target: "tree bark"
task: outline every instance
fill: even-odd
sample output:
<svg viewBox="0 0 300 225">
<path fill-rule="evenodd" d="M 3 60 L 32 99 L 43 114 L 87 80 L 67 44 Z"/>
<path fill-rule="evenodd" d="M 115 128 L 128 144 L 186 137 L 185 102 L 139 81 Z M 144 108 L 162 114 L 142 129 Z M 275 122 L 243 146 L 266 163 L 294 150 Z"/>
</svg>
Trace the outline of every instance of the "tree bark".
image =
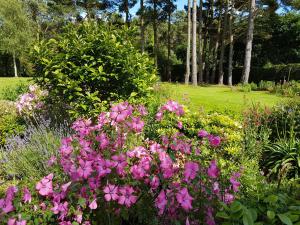
<svg viewBox="0 0 300 225">
<path fill-rule="evenodd" d="M 229 34 L 229 48 L 228 65 L 228 85 L 231 86 L 232 86 L 232 74 L 233 52 L 233 34 L 232 30 L 233 20 L 233 0 L 231 0 L 231 8 L 229 18 L 228 28 Z"/>
<path fill-rule="evenodd" d="M 129 27 L 130 23 L 129 22 L 129 11 L 128 0 L 125 0 L 125 22 L 128 27 Z"/>
<path fill-rule="evenodd" d="M 248 19 L 248 26 L 246 43 L 245 56 L 244 60 L 244 64 L 241 82 L 245 84 L 246 83 L 248 83 L 249 79 L 251 62 L 252 46 L 253 39 L 254 25 L 254 20 L 255 14 L 254 16 L 255 10 L 255 0 L 251 0 L 250 3 L 250 7 Z"/>
<path fill-rule="evenodd" d="M 172 78 L 171 75 L 171 64 L 170 60 L 171 46 L 171 37 L 170 33 L 171 27 L 171 12 L 168 12 L 168 32 L 167 30 L 168 34 L 168 45 L 167 60 L 167 73 L 168 79 L 171 83 Z"/>
<path fill-rule="evenodd" d="M 154 55 L 155 65 L 157 68 L 158 64 L 158 56 L 157 52 L 158 44 L 157 27 L 157 0 L 153 0 L 153 24 L 154 40 L 154 47 L 153 45 L 154 49 L 153 48 Z"/>
<path fill-rule="evenodd" d="M 215 45 L 213 51 L 213 63 L 211 77 L 210 81 L 211 83 L 215 83 L 216 73 L 216 69 L 218 62 L 218 54 L 219 44 L 221 28 L 221 7 L 219 7 L 219 14 L 217 24 L 217 32 L 216 36 Z"/>
<path fill-rule="evenodd" d="M 186 69 L 185 80 L 185 84 L 189 84 L 190 72 L 190 52 L 191 36 L 191 19 L 190 0 L 188 0 L 188 29 L 187 46 L 186 63 Z"/>
<path fill-rule="evenodd" d="M 198 82 L 201 83 L 203 82 L 203 48 L 202 31 L 203 18 L 202 16 L 203 0 L 199 0 L 199 69 Z"/>
<path fill-rule="evenodd" d="M 197 0 L 193 0 L 193 11 L 192 28 L 192 81 L 193 85 L 197 86 Z"/>
<path fill-rule="evenodd" d="M 141 51 L 144 52 L 145 46 L 145 34 L 144 19 L 144 0 L 140 0 L 140 8 L 141 12 L 140 19 L 140 29 L 141 35 L 140 33 L 141 37 L 140 37 L 141 39 Z"/>
<path fill-rule="evenodd" d="M 18 73 L 17 69 L 16 58 L 15 53 L 13 53 L 13 58 L 14 72 L 14 76 L 17 77 L 18 77 Z"/>
<path fill-rule="evenodd" d="M 218 83 L 219 85 L 223 85 L 224 83 L 224 72 L 223 68 L 224 58 L 225 44 L 225 40 L 227 32 L 228 14 L 229 0 L 226 0 L 225 7 L 224 20 L 222 36 L 221 41 L 220 59 L 219 62 L 219 74 Z"/>
<path fill-rule="evenodd" d="M 207 10 L 209 12 L 208 17 L 208 21 L 206 31 L 206 38 L 205 43 L 204 43 L 207 49 L 206 48 L 205 67 L 206 67 L 205 74 L 205 79 L 206 83 L 209 83 L 210 79 L 211 61 L 210 62 L 211 54 L 212 50 L 213 52 L 212 40 L 212 36 L 209 31 L 209 28 L 212 28 L 213 24 L 214 10 L 214 0 L 210 0 L 209 2 L 209 6 Z"/>
</svg>

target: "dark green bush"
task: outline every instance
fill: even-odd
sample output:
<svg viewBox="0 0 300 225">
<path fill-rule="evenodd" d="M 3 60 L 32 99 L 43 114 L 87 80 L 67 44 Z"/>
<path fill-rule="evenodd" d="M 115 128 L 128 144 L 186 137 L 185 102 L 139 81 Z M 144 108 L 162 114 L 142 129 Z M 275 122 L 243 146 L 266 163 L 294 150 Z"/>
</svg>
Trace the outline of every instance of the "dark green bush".
<svg viewBox="0 0 300 225">
<path fill-rule="evenodd" d="M 293 64 L 286 64 L 272 65 L 265 67 L 251 67 L 250 76 L 249 78 L 251 83 L 252 82 L 258 83 L 262 80 L 279 82 L 280 81 L 287 80 L 285 81 L 294 80 L 300 80 L 300 65 L 299 63 L 295 63 Z M 242 72 L 243 67 L 235 67 L 233 71 L 233 79 L 234 83 L 239 83 Z"/>
<path fill-rule="evenodd" d="M 284 103 L 282 103 L 273 108 L 269 116 L 269 120 L 270 122 L 268 125 L 271 131 L 270 140 L 273 141 L 284 138 L 285 139 L 289 139 L 300 138 L 300 101 L 296 99 L 297 100 L 291 100 Z"/>
<path fill-rule="evenodd" d="M 49 90 L 49 99 L 52 103 L 57 102 L 62 102 L 74 116 L 83 115 L 91 116 L 95 115 L 101 111 L 101 106 L 117 100 L 128 100 L 131 102 L 142 102 L 146 99 L 151 96 L 152 86 L 157 80 L 156 71 L 152 61 L 146 54 L 142 54 L 134 47 L 130 41 L 132 30 L 125 28 L 116 28 L 97 24 L 93 22 L 83 22 L 85 23 L 74 25 L 68 25 L 61 34 L 57 35 L 55 39 L 51 39 L 47 41 L 43 41 L 37 45 L 32 53 L 36 76 L 34 78 L 37 83 L 44 89 Z"/>
</svg>

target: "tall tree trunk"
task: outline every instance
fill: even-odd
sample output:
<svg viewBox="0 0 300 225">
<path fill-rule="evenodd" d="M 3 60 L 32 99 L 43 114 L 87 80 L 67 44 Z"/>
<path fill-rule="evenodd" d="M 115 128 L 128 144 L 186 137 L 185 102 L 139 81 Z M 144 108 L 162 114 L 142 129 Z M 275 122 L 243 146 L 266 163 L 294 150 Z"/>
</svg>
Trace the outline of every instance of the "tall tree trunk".
<svg viewBox="0 0 300 225">
<path fill-rule="evenodd" d="M 128 27 L 130 25 L 129 20 L 129 11 L 128 0 L 125 0 L 125 22 Z"/>
<path fill-rule="evenodd" d="M 141 38 L 140 36 L 141 40 L 141 51 L 144 52 L 145 46 L 145 34 L 144 19 L 144 0 L 140 0 L 140 9 L 141 13 L 140 18 L 140 30 L 141 34 L 140 32 Z"/>
<path fill-rule="evenodd" d="M 191 50 L 190 52 L 191 36 L 191 9 L 190 0 L 188 0 L 188 32 L 187 43 L 187 47 L 186 64 L 186 69 L 185 80 L 185 84 L 187 84 L 189 83 L 190 73 L 190 54 Z"/>
<path fill-rule="evenodd" d="M 229 0 L 226 0 L 225 4 L 225 8 L 223 29 L 221 41 L 220 59 L 219 62 L 219 74 L 218 83 L 219 85 L 223 85 L 224 83 L 224 72 L 223 68 L 224 58 L 225 44 L 225 40 L 227 32 L 228 22 L 228 14 Z"/>
<path fill-rule="evenodd" d="M 231 8 L 229 18 L 228 28 L 229 34 L 229 48 L 228 65 L 228 85 L 231 86 L 232 86 L 232 72 L 233 54 L 233 34 L 232 30 L 233 20 L 233 6 L 234 8 L 233 0 L 231 0 Z"/>
<path fill-rule="evenodd" d="M 18 73 L 17 69 L 16 58 L 15 53 L 13 53 L 13 58 L 14 72 L 14 76 L 17 77 L 18 77 Z"/>
<path fill-rule="evenodd" d="M 158 66 L 158 56 L 157 52 L 158 44 L 157 23 L 157 0 L 153 0 L 153 24 L 154 40 L 154 47 L 153 45 L 154 49 L 153 50 L 154 54 L 154 58 L 156 67 Z"/>
<path fill-rule="evenodd" d="M 219 7 L 219 14 L 217 22 L 217 31 L 215 43 L 213 54 L 213 61 L 211 77 L 210 81 L 211 83 L 215 83 L 216 77 L 216 69 L 218 62 L 218 53 L 220 37 L 221 27 L 221 7 Z"/>
<path fill-rule="evenodd" d="M 204 82 L 207 82 L 206 76 L 204 76 L 205 75 L 205 71 L 206 71 L 208 67 L 207 56 L 208 55 L 207 52 L 208 36 L 207 27 L 206 25 L 205 29 L 206 27 L 203 39 L 203 79 Z"/>
<path fill-rule="evenodd" d="M 212 41 L 212 36 L 209 32 L 209 28 L 212 28 L 213 24 L 214 8 L 214 0 L 210 0 L 209 3 L 209 8 L 207 9 L 209 13 L 207 21 L 208 20 L 206 32 L 206 41 L 205 45 L 207 49 L 206 50 L 205 65 L 206 68 L 205 73 L 205 79 L 206 83 L 209 83 L 210 78 L 211 62 L 211 54 L 213 50 Z"/>
<path fill-rule="evenodd" d="M 199 69 L 198 82 L 201 83 L 203 82 L 203 48 L 202 31 L 203 18 L 202 16 L 203 0 L 199 0 Z"/>
<path fill-rule="evenodd" d="M 255 14 L 254 16 L 255 10 L 255 0 L 251 0 L 250 3 L 250 7 L 248 19 L 248 26 L 246 43 L 245 56 L 244 60 L 244 64 L 241 82 L 244 83 L 248 83 L 249 79 L 251 62 L 252 46 L 253 37 L 254 27 L 254 20 Z"/>
<path fill-rule="evenodd" d="M 172 79 L 171 74 L 171 64 L 170 60 L 171 46 L 171 36 L 170 32 L 171 28 L 171 12 L 168 12 L 168 32 L 167 30 L 168 34 L 168 44 L 167 61 L 167 76 L 169 81 L 171 82 Z"/>
<path fill-rule="evenodd" d="M 192 81 L 193 85 L 197 86 L 197 0 L 193 0 L 193 9 L 192 26 Z"/>
</svg>

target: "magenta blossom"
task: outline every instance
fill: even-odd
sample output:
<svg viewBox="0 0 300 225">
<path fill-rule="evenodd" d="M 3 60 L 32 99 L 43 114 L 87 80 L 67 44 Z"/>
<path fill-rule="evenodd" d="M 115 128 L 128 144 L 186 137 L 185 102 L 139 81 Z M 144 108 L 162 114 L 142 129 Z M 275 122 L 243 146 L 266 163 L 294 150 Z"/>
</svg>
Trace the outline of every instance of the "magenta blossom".
<svg viewBox="0 0 300 225">
<path fill-rule="evenodd" d="M 198 163 L 192 162 L 187 162 L 186 164 L 185 162 L 184 171 L 184 181 L 188 182 L 188 181 L 192 180 L 196 177 L 198 170 L 199 172 L 199 167 Z"/>
<path fill-rule="evenodd" d="M 207 173 L 209 177 L 213 178 L 217 178 L 219 176 L 219 172 L 220 172 L 216 164 L 216 161 L 214 160 L 212 160 L 208 169 Z"/>
<path fill-rule="evenodd" d="M 178 203 L 179 203 L 184 210 L 189 211 L 191 208 L 192 210 L 192 202 L 193 198 L 189 195 L 187 188 L 182 188 L 176 195 L 176 199 Z"/>
<path fill-rule="evenodd" d="M 204 130 L 200 130 L 198 133 L 198 136 L 202 138 L 207 137 L 208 136 L 208 132 Z"/>
<path fill-rule="evenodd" d="M 31 194 L 28 188 L 25 187 L 23 190 L 23 199 L 24 203 L 31 203 Z"/>
<path fill-rule="evenodd" d="M 166 195 L 164 190 L 161 190 L 161 191 L 158 196 L 155 200 L 155 205 L 159 210 L 158 214 L 161 215 L 163 214 L 167 205 L 167 200 Z"/>
<path fill-rule="evenodd" d="M 105 200 L 109 202 L 109 201 L 113 200 L 117 200 L 119 196 L 118 195 L 118 187 L 114 185 L 110 184 L 109 184 L 105 186 L 103 190 L 104 194 L 105 194 L 104 196 Z"/>
<path fill-rule="evenodd" d="M 208 138 L 211 146 L 216 147 L 218 147 L 219 146 L 221 142 L 221 138 L 218 136 L 216 136 L 210 135 Z"/>
<path fill-rule="evenodd" d="M 134 191 L 134 190 L 131 186 L 127 185 L 126 185 L 123 187 L 119 188 L 119 191 L 120 195 L 118 199 L 118 203 L 121 205 L 124 205 L 129 208 L 129 207 L 137 201 L 137 196 L 133 195 Z"/>
<path fill-rule="evenodd" d="M 40 195 L 44 196 L 48 196 L 52 194 L 53 193 L 53 189 L 52 184 L 53 175 L 52 173 L 42 179 L 41 181 L 36 184 L 36 188 L 39 192 Z"/>
</svg>

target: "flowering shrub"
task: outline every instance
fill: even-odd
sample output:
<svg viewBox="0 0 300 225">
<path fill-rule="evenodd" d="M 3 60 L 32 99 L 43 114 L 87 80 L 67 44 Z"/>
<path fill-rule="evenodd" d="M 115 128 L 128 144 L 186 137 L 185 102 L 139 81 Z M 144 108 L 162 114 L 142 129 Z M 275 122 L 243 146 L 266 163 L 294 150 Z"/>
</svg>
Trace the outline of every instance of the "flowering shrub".
<svg viewBox="0 0 300 225">
<path fill-rule="evenodd" d="M 52 158 L 48 165 L 61 169 L 64 176 L 59 176 L 55 173 L 51 173 L 39 181 L 32 191 L 27 186 L 19 193 L 15 187 L 8 188 L 5 196 L 0 201 L 0 210 L 1 220 L 10 224 L 86 224 L 120 224 L 123 220 L 130 224 L 170 224 L 179 223 L 216 225 L 215 215 L 221 202 L 229 205 L 235 198 L 234 193 L 238 191 L 240 184 L 238 180 L 240 176 L 240 172 L 233 172 L 229 178 L 223 175 L 216 159 L 208 160 L 201 155 L 201 148 L 205 147 L 215 150 L 221 146 L 221 137 L 210 134 L 204 130 L 199 130 L 197 139 L 191 139 L 183 133 L 178 132 L 174 134 L 161 136 L 160 141 L 155 141 L 148 138 L 143 131 L 146 125 L 142 118 L 148 114 L 144 106 L 133 106 L 126 102 L 111 106 L 110 112 L 102 112 L 95 121 L 82 119 L 78 119 L 72 126 L 74 134 L 62 140 L 58 159 Z M 155 123 L 161 123 L 170 117 L 177 118 L 176 123 L 181 126 L 180 117 L 184 115 L 184 108 L 174 101 L 170 101 L 158 110 Z"/>
<path fill-rule="evenodd" d="M 29 92 L 27 93 L 22 94 L 16 104 L 16 107 L 19 114 L 25 116 L 32 116 L 33 112 L 37 110 L 41 110 L 44 105 L 42 101 L 42 98 L 48 95 L 48 92 L 46 91 L 41 90 L 37 85 L 30 85 L 29 88 Z"/>
</svg>

